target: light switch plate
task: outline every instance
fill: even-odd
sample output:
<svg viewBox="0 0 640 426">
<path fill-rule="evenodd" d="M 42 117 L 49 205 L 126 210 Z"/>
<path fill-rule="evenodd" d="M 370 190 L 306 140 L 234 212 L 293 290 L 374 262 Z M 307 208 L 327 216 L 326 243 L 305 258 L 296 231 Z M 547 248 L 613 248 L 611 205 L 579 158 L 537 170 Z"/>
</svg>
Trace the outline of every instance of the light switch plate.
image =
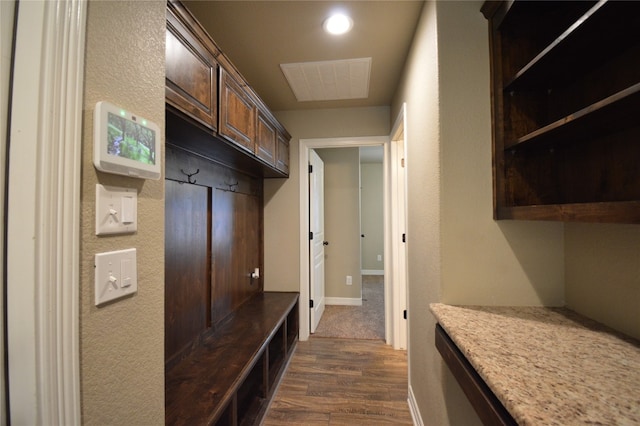
<svg viewBox="0 0 640 426">
<path fill-rule="evenodd" d="M 98 306 L 111 301 L 133 294 L 137 292 L 137 279 L 136 248 L 95 254 L 95 305 Z"/>
<path fill-rule="evenodd" d="M 96 184 L 96 235 L 104 235 L 130 233 L 137 231 L 137 190 L 134 188 L 126 188 L 107 186 Z"/>
</svg>

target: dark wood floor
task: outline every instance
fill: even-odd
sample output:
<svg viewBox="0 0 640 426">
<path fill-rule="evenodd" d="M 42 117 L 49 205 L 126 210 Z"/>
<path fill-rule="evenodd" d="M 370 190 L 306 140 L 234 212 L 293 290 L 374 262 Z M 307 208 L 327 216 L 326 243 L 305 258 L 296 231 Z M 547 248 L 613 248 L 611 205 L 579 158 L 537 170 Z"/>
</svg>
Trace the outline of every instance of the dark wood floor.
<svg viewBox="0 0 640 426">
<path fill-rule="evenodd" d="M 264 425 L 337 425 L 412 424 L 407 399 L 407 364 L 406 351 L 395 351 L 381 341 L 340 339 L 312 337 L 308 342 L 299 342 L 290 364 L 264 420 Z"/>
</svg>

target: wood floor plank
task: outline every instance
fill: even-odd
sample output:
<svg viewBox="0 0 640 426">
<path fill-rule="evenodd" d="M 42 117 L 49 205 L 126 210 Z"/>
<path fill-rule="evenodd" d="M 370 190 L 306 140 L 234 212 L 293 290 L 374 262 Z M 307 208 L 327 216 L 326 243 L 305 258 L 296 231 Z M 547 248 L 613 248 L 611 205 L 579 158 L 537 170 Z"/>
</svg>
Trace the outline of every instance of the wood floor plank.
<svg viewBox="0 0 640 426">
<path fill-rule="evenodd" d="M 264 426 L 292 425 L 343 425 L 364 424 L 369 425 L 404 424 L 411 425 L 412 421 L 407 401 L 407 366 L 406 351 L 395 351 L 382 341 L 338 339 L 312 337 L 309 341 L 298 343 L 287 370 L 263 422 Z"/>
</svg>

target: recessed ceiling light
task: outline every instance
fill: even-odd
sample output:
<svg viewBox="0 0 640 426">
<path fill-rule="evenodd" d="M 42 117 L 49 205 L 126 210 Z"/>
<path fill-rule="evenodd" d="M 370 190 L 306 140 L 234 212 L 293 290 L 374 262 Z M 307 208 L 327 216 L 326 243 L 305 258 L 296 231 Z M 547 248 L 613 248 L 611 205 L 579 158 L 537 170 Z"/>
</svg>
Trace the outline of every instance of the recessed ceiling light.
<svg viewBox="0 0 640 426">
<path fill-rule="evenodd" d="M 324 21 L 323 26 L 324 30 L 329 33 L 334 35 L 338 35 L 343 34 L 351 30 L 353 26 L 353 20 L 349 16 L 342 14 L 335 14 L 330 17 Z"/>
</svg>

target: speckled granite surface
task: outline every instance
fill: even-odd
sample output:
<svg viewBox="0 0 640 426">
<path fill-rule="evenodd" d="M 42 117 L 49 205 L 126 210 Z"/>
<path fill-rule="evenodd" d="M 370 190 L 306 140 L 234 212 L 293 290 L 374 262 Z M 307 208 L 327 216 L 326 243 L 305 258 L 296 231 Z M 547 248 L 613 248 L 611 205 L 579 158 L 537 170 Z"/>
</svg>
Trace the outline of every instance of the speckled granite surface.
<svg viewBox="0 0 640 426">
<path fill-rule="evenodd" d="M 640 342 L 618 334 L 597 323 L 566 309 L 531 307 L 459 307 L 441 304 L 433 304 L 429 307 L 439 323 L 520 425 L 640 425 Z"/>
</svg>

